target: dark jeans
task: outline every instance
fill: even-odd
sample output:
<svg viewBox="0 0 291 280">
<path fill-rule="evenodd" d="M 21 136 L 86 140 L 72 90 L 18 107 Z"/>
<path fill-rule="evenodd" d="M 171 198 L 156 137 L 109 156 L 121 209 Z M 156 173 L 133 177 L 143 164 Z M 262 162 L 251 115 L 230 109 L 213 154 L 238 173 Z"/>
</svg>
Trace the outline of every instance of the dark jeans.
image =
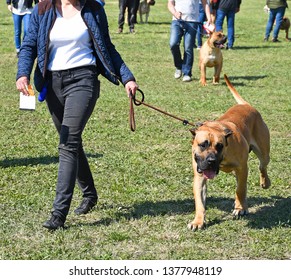
<svg viewBox="0 0 291 280">
<path fill-rule="evenodd" d="M 197 27 L 197 36 L 196 34 L 197 40 L 197 46 L 200 47 L 202 46 L 203 28 L 203 22 L 207 19 L 206 14 L 205 12 L 202 4 L 199 4 L 199 23 Z"/>
<path fill-rule="evenodd" d="M 50 79 L 46 101 L 54 123 L 60 136 L 59 147 L 59 166 L 55 200 L 54 200 L 52 213 L 61 217 L 64 221 L 69 211 L 76 180 L 83 194 L 83 196 L 97 200 L 97 192 L 95 188 L 93 179 L 87 159 L 82 146 L 82 133 L 89 118 L 92 113 L 99 95 L 100 87 L 100 83 L 97 78 L 97 71 L 95 66 L 86 66 L 68 70 L 50 72 Z"/>
<path fill-rule="evenodd" d="M 228 38 L 227 45 L 230 49 L 231 48 L 233 47 L 235 39 L 235 11 L 226 11 L 220 10 L 218 9 L 216 13 L 216 31 L 222 31 L 223 29 L 223 24 L 225 16 L 227 19 L 227 40 Z"/>
<path fill-rule="evenodd" d="M 122 29 L 124 29 L 123 28 L 125 21 L 125 12 L 127 8 L 128 16 L 128 25 L 130 29 L 134 29 L 134 25 L 136 22 L 136 12 L 137 10 L 136 5 L 139 5 L 136 0 L 119 0 L 119 8 L 118 27 Z"/>
</svg>

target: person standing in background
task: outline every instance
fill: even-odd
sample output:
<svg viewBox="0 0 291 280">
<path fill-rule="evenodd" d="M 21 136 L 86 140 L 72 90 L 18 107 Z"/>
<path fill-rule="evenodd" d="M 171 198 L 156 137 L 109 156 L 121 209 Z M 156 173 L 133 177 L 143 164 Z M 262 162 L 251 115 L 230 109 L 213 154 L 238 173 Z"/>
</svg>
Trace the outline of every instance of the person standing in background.
<svg viewBox="0 0 291 280">
<path fill-rule="evenodd" d="M 22 24 L 23 22 L 23 38 L 24 38 L 27 32 L 29 24 L 30 17 L 33 7 L 33 0 L 6 0 L 7 6 L 9 11 L 12 13 L 14 25 L 14 37 L 16 52 L 17 58 L 19 53 L 21 45 Z M 34 0 L 35 4 L 39 2 L 38 0 Z"/>
<path fill-rule="evenodd" d="M 125 14 L 127 8 L 127 15 L 129 30 L 130 33 L 135 33 L 134 26 L 134 25 L 136 22 L 136 0 L 119 0 L 119 8 L 118 27 L 118 32 L 116 33 L 122 33 L 125 21 Z"/>
<path fill-rule="evenodd" d="M 287 1 L 285 0 L 266 0 L 266 4 L 270 10 L 269 13 L 269 18 L 266 27 L 265 36 L 264 41 L 268 41 L 271 32 L 273 27 L 274 26 L 274 28 L 272 42 L 279 42 L 278 37 L 281 23 L 282 23 L 286 8 L 287 6 L 288 8 Z M 274 24 L 275 22 L 276 22 L 275 27 Z"/>
<path fill-rule="evenodd" d="M 216 4 L 217 9 L 216 14 L 216 23 L 215 21 L 216 31 L 218 32 L 223 30 L 223 25 L 225 17 L 227 18 L 227 45 L 226 49 L 233 49 L 233 47 L 235 39 L 235 14 L 240 11 L 241 0 L 219 0 Z"/>
<path fill-rule="evenodd" d="M 194 59 L 194 54 L 193 50 L 195 43 L 196 36 L 199 23 L 199 0 L 168 0 L 168 9 L 173 16 L 172 18 L 170 38 L 170 49 L 174 60 L 174 64 L 176 68 L 174 75 L 174 78 L 179 79 L 183 74 L 182 82 L 188 82 L 192 81 L 192 70 Z M 205 11 L 208 23 L 211 23 L 211 19 L 209 5 L 207 4 L 207 0 L 201 0 L 202 4 Z M 184 52 L 183 59 L 181 53 L 180 46 L 182 39 L 184 39 Z"/>
</svg>

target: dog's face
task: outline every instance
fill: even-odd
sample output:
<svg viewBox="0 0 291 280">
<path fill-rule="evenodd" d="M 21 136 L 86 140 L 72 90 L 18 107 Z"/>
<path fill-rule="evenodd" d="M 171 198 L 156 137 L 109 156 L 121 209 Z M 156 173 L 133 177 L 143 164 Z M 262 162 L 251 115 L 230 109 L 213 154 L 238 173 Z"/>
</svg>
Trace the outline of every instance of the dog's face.
<svg viewBox="0 0 291 280">
<path fill-rule="evenodd" d="M 219 166 L 223 159 L 224 150 L 227 145 L 227 139 L 232 133 L 229 129 L 221 130 L 217 130 L 204 125 L 203 124 L 200 128 L 196 129 L 190 130 L 193 136 L 192 148 L 193 158 L 197 165 L 197 172 L 202 175 L 207 179 L 213 179 L 219 172 Z"/>
<path fill-rule="evenodd" d="M 208 38 L 209 45 L 213 48 L 220 48 L 218 49 L 224 48 L 224 46 L 225 42 L 226 44 L 227 38 L 222 32 L 213 32 L 212 34 L 211 32 L 209 39 Z"/>
</svg>

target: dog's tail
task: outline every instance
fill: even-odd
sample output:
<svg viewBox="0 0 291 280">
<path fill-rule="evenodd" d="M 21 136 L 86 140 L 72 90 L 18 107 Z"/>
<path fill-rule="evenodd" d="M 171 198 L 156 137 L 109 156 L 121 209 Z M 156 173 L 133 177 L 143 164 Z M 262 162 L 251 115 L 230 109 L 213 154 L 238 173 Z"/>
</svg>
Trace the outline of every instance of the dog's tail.
<svg viewBox="0 0 291 280">
<path fill-rule="evenodd" d="M 240 104 L 250 104 L 244 100 L 239 94 L 229 80 L 226 74 L 224 74 L 224 78 L 227 85 L 233 95 L 233 96 L 239 105 Z"/>
</svg>

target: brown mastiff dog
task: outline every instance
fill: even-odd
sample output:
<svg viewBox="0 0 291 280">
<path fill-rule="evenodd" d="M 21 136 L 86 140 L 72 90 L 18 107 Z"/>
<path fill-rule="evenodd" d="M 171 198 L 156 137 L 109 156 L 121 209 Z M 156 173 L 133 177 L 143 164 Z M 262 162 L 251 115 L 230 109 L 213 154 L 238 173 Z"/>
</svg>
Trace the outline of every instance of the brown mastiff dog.
<svg viewBox="0 0 291 280">
<path fill-rule="evenodd" d="M 213 179 L 219 172 L 219 170 L 229 173 L 234 172 L 237 183 L 233 216 L 238 217 L 248 214 L 248 209 L 246 197 L 247 193 L 248 159 L 249 152 L 252 151 L 256 154 L 260 162 L 259 168 L 260 172 L 260 184 L 262 188 L 268 188 L 271 184 L 270 180 L 267 173 L 267 166 L 270 159 L 269 155 L 270 149 L 270 138 L 269 131 L 259 112 L 243 99 L 237 92 L 228 79 L 226 75 L 224 75 L 226 83 L 238 104 L 232 107 L 216 121 L 207 121 L 197 128 L 190 130 L 193 135 L 192 152 L 192 156 L 194 176 L 193 188 L 196 214 L 194 220 L 188 225 L 189 229 L 194 230 L 203 228 L 205 224 L 205 218 L 207 179 Z"/>
<path fill-rule="evenodd" d="M 290 41 L 289 36 L 290 21 L 289 18 L 285 17 L 284 17 L 282 22 L 280 26 L 280 30 L 284 30 L 286 34 L 286 38 L 285 36 L 286 41 Z"/>
<path fill-rule="evenodd" d="M 223 59 L 221 48 L 223 48 L 226 41 L 227 41 L 227 37 L 221 32 L 213 32 L 208 39 L 202 46 L 200 50 L 199 64 L 200 72 L 201 72 L 200 79 L 201 84 L 204 86 L 206 85 L 206 67 L 214 67 L 213 85 L 214 84 L 218 84 L 220 79 L 220 74 L 222 69 Z"/>
</svg>

